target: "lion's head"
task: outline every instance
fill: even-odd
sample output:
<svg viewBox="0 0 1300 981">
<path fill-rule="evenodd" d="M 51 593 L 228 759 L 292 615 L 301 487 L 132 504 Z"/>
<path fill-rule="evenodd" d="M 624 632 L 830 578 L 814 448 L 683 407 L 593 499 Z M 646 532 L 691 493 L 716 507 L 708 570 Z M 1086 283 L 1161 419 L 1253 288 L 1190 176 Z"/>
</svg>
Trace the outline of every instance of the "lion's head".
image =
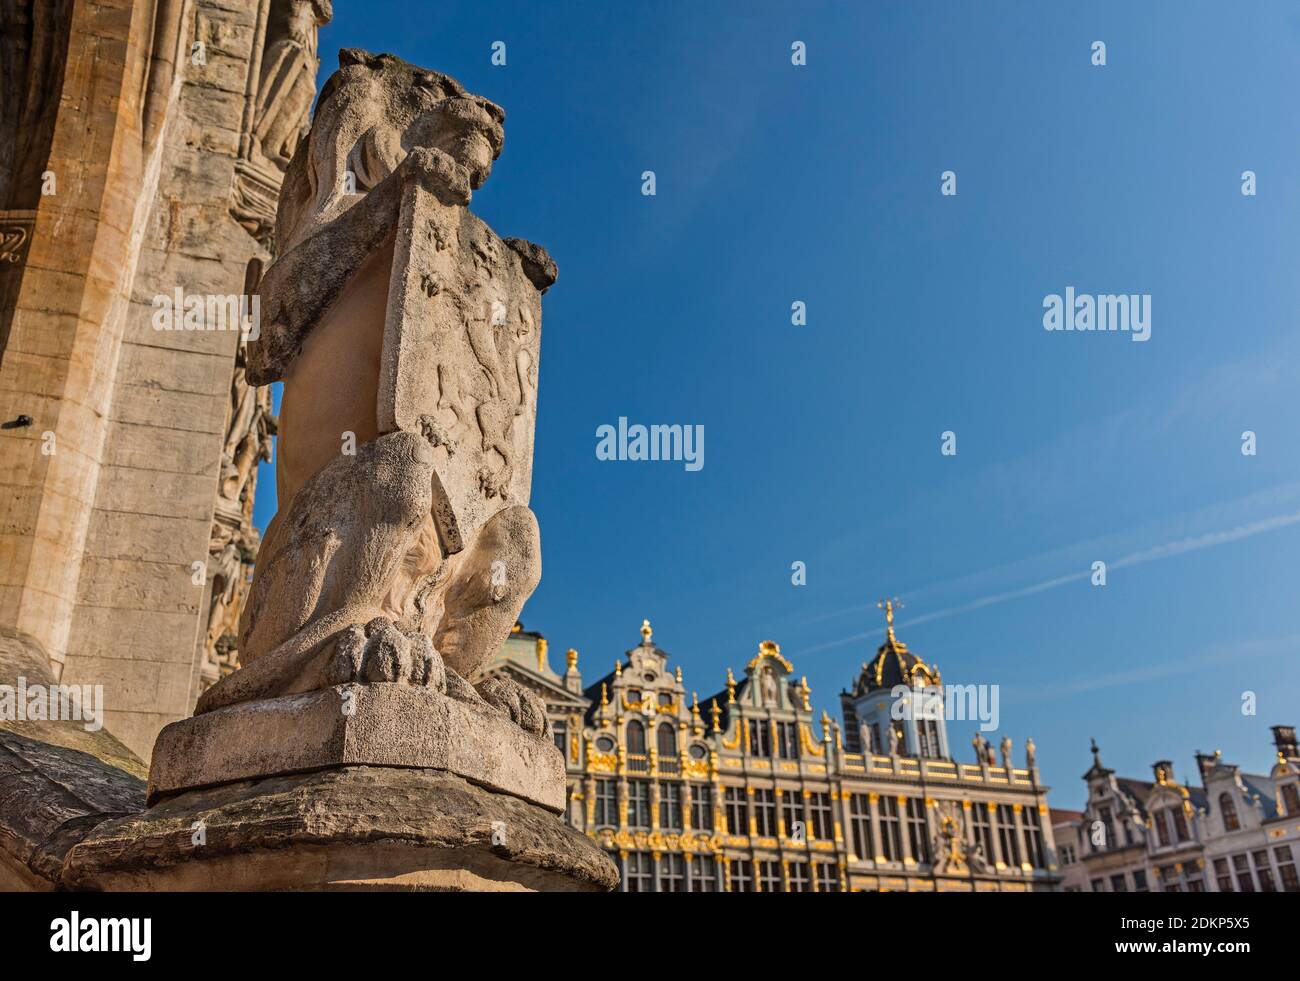
<svg viewBox="0 0 1300 981">
<path fill-rule="evenodd" d="M 340 67 L 326 82 L 319 97 L 308 137 L 300 143 L 286 173 L 277 214 L 276 235 L 279 250 L 283 253 L 320 225 L 336 217 L 392 172 L 415 147 L 439 148 L 467 169 L 473 189 L 483 185 L 503 147 L 505 111 L 490 101 L 468 93 L 454 78 L 410 64 L 390 54 L 374 55 L 358 49 L 342 49 L 339 54 Z"/>
</svg>

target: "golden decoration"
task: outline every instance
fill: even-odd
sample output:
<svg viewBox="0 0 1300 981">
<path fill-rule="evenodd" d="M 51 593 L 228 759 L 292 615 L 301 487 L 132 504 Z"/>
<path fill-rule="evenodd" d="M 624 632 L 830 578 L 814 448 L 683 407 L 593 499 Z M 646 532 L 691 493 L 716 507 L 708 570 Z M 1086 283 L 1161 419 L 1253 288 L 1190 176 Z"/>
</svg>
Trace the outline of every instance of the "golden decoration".
<svg viewBox="0 0 1300 981">
<path fill-rule="evenodd" d="M 779 645 L 772 641 L 766 640 L 760 643 L 757 654 L 747 663 L 747 670 L 752 671 L 756 669 L 764 659 L 772 659 L 780 663 L 787 673 L 793 673 L 793 664 L 781 654 Z"/>
<path fill-rule="evenodd" d="M 808 755 L 819 758 L 825 755 L 825 750 L 822 746 L 818 745 L 812 736 L 811 732 L 807 723 L 799 723 L 800 742 L 803 749 Z"/>
</svg>

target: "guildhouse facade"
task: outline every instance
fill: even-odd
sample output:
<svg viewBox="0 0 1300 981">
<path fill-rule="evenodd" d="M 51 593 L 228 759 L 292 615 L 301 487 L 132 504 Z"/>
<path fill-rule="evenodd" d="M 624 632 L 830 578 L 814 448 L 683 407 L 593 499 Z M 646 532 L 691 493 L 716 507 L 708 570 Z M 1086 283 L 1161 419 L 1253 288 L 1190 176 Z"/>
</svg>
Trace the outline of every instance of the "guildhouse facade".
<svg viewBox="0 0 1300 981">
<path fill-rule="evenodd" d="M 1124 778 L 1103 765 L 1095 741 L 1092 745 L 1093 764 L 1083 777 L 1088 787 L 1088 803 L 1081 815 L 1058 826 L 1057 836 L 1070 860 L 1063 862 L 1066 891 L 1263 892 L 1300 892 L 1297 862 L 1300 857 L 1300 766 L 1294 726 L 1274 726 L 1275 761 L 1268 774 L 1250 773 L 1224 760 L 1220 752 L 1195 754 L 1200 786 L 1179 784 L 1169 759 L 1153 763 L 1153 781 Z"/>
<path fill-rule="evenodd" d="M 1035 766 L 1014 767 L 1005 738 L 1001 765 L 981 746 L 977 764 L 958 763 L 949 754 L 938 674 L 894 636 L 891 608 L 887 639 L 842 698 L 843 724 L 814 709 L 810 686 L 775 642 L 761 641 L 739 675 L 729 668 L 723 688 L 701 700 L 643 622 L 640 643 L 616 661 L 612 672 L 584 682 L 576 651 L 568 650 L 563 674 L 551 669 L 546 638 L 517 626 L 491 670 L 505 673 L 545 698 L 555 740 L 565 757 L 569 790 L 567 821 L 599 843 L 619 864 L 622 891 L 768 892 L 915 891 L 1035 891 L 1056 889 L 1059 879 L 1046 794 Z M 895 721 L 887 710 L 891 690 L 906 684 L 914 711 Z"/>
</svg>

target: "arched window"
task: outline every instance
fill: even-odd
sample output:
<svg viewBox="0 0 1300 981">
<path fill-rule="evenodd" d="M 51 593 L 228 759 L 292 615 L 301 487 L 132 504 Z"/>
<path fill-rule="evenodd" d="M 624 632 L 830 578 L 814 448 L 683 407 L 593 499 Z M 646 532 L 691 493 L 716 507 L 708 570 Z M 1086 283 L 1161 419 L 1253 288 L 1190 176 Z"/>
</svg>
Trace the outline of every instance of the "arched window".
<svg viewBox="0 0 1300 981">
<path fill-rule="evenodd" d="M 1300 815 L 1300 792 L 1295 782 L 1283 784 L 1281 788 L 1281 795 L 1283 800 L 1286 816 L 1291 817 Z"/>
<path fill-rule="evenodd" d="M 632 720 L 627 723 L 626 736 L 627 753 L 634 755 L 643 756 L 646 752 L 646 738 L 644 726 L 637 720 Z"/>
<path fill-rule="evenodd" d="M 1233 799 L 1229 793 L 1225 792 L 1219 796 L 1219 806 L 1223 821 L 1225 831 L 1235 831 L 1240 829 L 1240 824 Z"/>
<path fill-rule="evenodd" d="M 672 758 L 678 756 L 676 732 L 672 724 L 665 722 L 659 726 L 657 733 L 657 752 L 661 758 Z"/>
</svg>

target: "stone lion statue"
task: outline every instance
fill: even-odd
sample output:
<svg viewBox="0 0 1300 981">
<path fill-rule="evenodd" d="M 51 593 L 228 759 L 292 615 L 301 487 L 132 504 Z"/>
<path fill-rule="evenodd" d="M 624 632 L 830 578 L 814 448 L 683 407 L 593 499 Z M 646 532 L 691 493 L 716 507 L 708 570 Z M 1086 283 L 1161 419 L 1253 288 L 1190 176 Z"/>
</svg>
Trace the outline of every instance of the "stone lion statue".
<svg viewBox="0 0 1300 981">
<path fill-rule="evenodd" d="M 262 315 L 257 338 L 249 343 L 247 374 L 250 384 L 284 383 L 275 462 L 279 510 L 267 529 L 240 624 L 241 668 L 203 694 L 197 712 L 351 682 L 426 686 L 494 706 L 530 732 L 546 732 L 544 704 L 512 681 L 479 678 L 541 577 L 538 522 L 528 507 L 540 343 L 541 295 L 557 278 L 546 250 L 519 239 L 501 239 L 466 207 L 502 150 L 504 111 L 449 78 L 390 56 L 345 49 L 318 102 L 315 119 L 287 169 L 276 220 L 277 256 L 258 285 Z"/>
</svg>

